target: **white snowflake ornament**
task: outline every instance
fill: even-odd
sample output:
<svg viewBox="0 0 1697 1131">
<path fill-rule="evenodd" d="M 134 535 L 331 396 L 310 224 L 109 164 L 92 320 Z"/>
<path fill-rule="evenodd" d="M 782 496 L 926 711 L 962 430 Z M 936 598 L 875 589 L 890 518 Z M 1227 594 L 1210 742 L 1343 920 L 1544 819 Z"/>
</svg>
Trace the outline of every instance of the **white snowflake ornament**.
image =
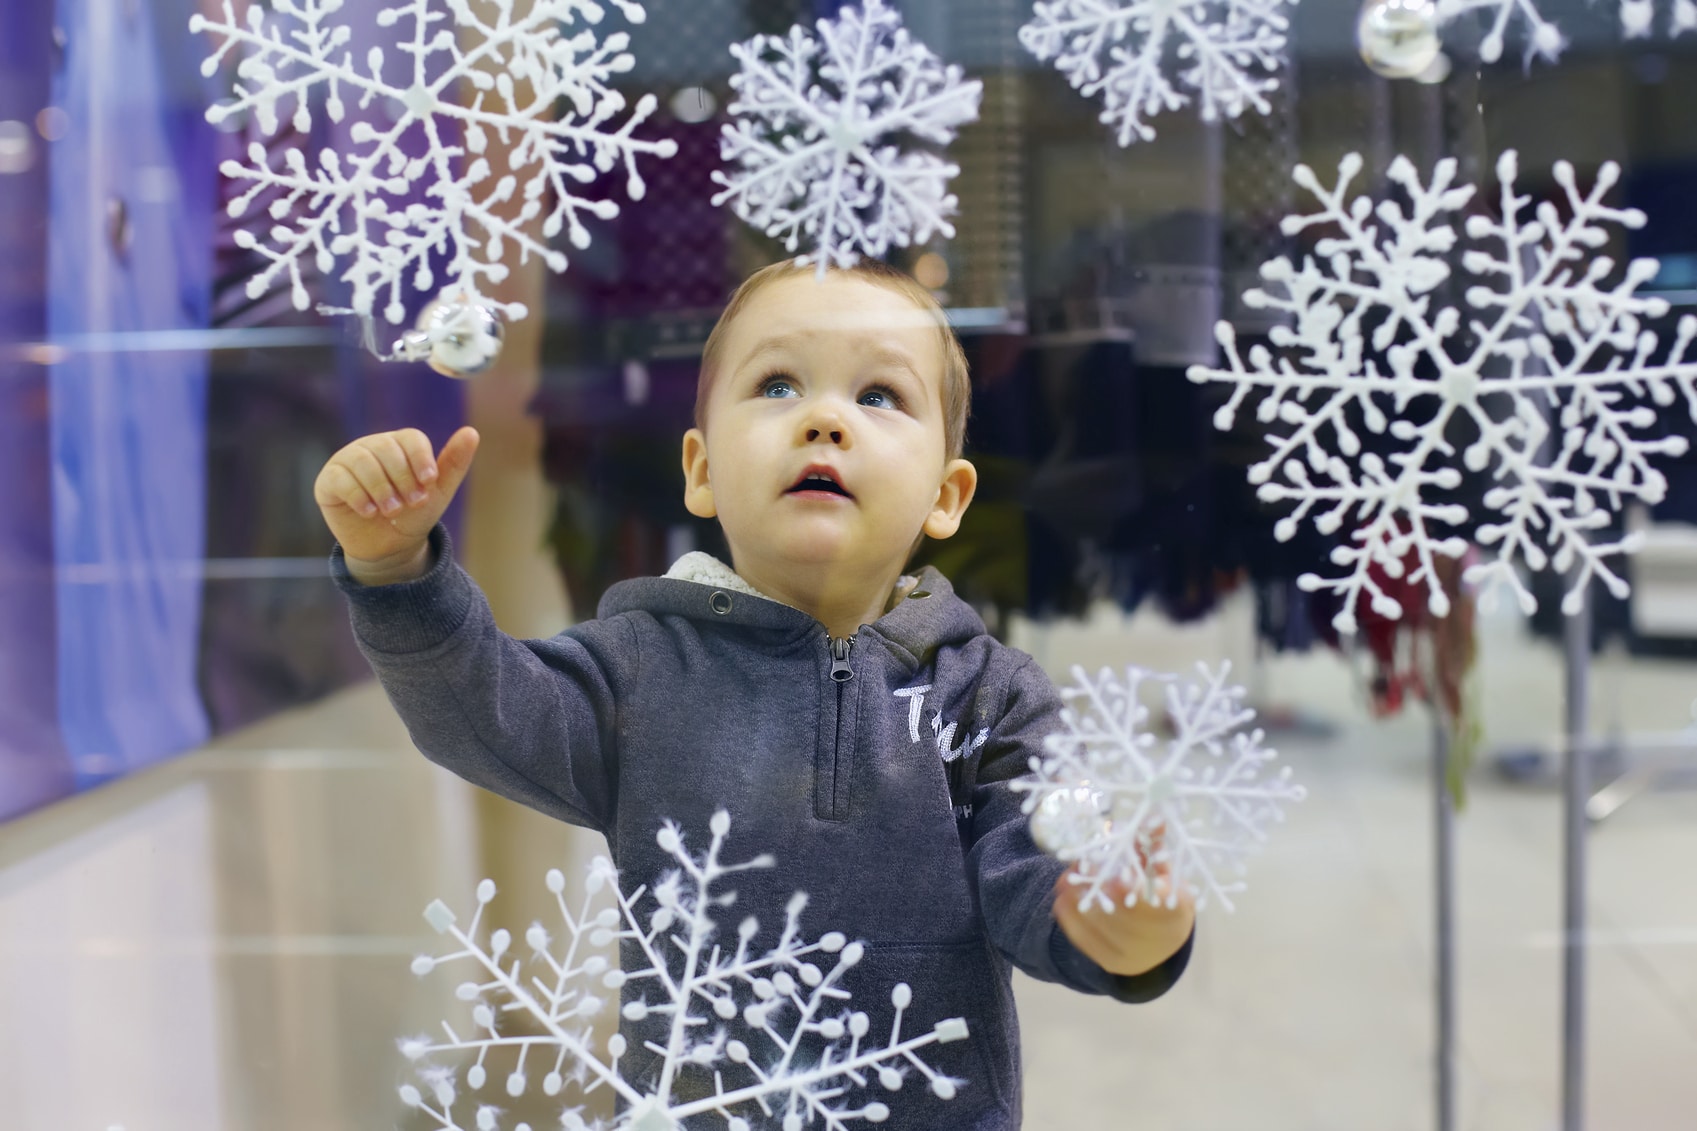
<svg viewBox="0 0 1697 1131">
<path fill-rule="evenodd" d="M 562 233 L 580 250 L 591 240 L 581 217 L 612 218 L 619 205 L 578 195 L 579 188 L 622 164 L 632 200 L 644 195 L 638 156 L 670 157 L 677 148 L 672 140 L 646 141 L 632 135 L 657 105 L 645 95 L 627 115 L 626 98 L 610 84 L 633 65 L 624 31 L 596 38 L 609 3 L 634 24 L 644 20 L 643 7 L 629 0 L 406 0 L 378 11 L 378 28 L 396 28 L 405 66 L 388 66 L 381 46 L 356 63 L 349 49 L 353 30 L 338 19 L 344 0 L 282 0 L 249 6 L 244 24 L 225 0 L 222 20 L 192 16 L 191 29 L 220 37 L 202 70 L 210 77 L 230 50 L 241 51 L 234 96 L 206 112 L 212 122 L 251 111 L 265 135 L 277 133 L 280 106 L 292 105 L 292 126 L 304 135 L 319 105 L 333 123 L 357 115 L 347 133 L 353 152 L 322 148 L 315 161 L 293 148 L 276 164 L 256 142 L 246 162 L 226 161 L 221 173 L 252 187 L 228 206 L 237 219 L 262 195 L 270 198 L 268 231 L 238 230 L 236 241 L 270 261 L 247 289 L 255 297 L 287 275 L 297 309 L 310 304 L 299 265 L 310 258 L 327 275 L 341 262 L 355 314 L 402 322 L 405 291 L 436 292 L 436 260 L 444 260 L 440 301 L 488 304 L 509 320 L 524 318 L 524 304 L 489 300 L 484 289 L 507 275 L 502 259 L 508 244 L 562 272 L 568 260 L 527 230 L 538 215 L 544 241 Z M 509 146 L 509 172 L 496 177 L 485 155 L 493 135 Z"/>
<path fill-rule="evenodd" d="M 959 1082 L 933 1070 L 917 1051 L 968 1036 L 964 1019 L 946 1019 L 924 1033 L 902 1037 L 901 1020 L 914 995 L 905 983 L 893 987 L 894 1022 L 887 1040 L 872 1039 L 867 1014 L 849 1009 L 841 978 L 863 958 L 863 946 L 833 931 L 810 943 L 800 935 L 799 918 L 807 899 L 798 892 L 788 903 L 783 931 L 770 950 L 753 947 L 761 925 L 743 918 L 732 940 L 719 938 L 713 911 L 733 905 L 735 894 L 715 886 L 727 875 L 773 865 L 770 855 L 731 865 L 719 860 L 731 821 L 722 810 L 711 819 L 712 843 L 698 858 L 686 850 L 682 832 L 668 821 L 657 834 L 658 843 L 680 866 L 652 885 L 624 894 L 610 860 L 598 856 L 591 865 L 583 904 L 575 914 L 566 904 L 562 872 L 546 874 L 565 930 L 557 941 L 538 923 L 525 933 L 530 968 L 509 953 L 514 940 L 502 929 L 479 941 L 479 922 L 496 889 L 487 879 L 477 889 L 478 910 L 464 929 L 440 900 L 426 909 L 426 920 L 461 946 L 451 954 L 415 959 L 412 970 L 422 976 L 449 962 L 473 968 L 456 995 L 471 1005 L 471 1030 L 463 1034 L 444 1021 L 444 1039 L 417 1037 L 401 1042 L 402 1053 L 419 1064 L 423 1086 L 403 1085 L 400 1098 L 446 1131 L 500 1131 L 499 1109 L 481 1104 L 469 1125 L 454 1113 L 461 1083 L 474 1094 L 490 1083 L 492 1057 L 506 1065 L 500 1091 L 513 1098 L 527 1093 L 533 1071 L 543 1070 L 542 1092 L 553 1098 L 571 1082 L 587 1095 L 605 1087 L 615 1093 L 619 1109 L 614 1131 L 688 1131 L 707 1128 L 845 1131 L 852 1122 L 881 1123 L 891 1112 L 885 1102 L 846 1100 L 874 1078 L 886 1092 L 901 1088 L 906 1070 L 917 1071 L 943 1100 L 953 1098 Z M 660 1059 L 656 1079 L 632 1080 L 620 1069 L 628 1044 L 622 1033 L 598 1040 L 590 1024 L 607 1003 L 602 995 L 625 998 L 620 1014 L 627 1023 L 656 1022 L 666 1036 L 645 1046 Z M 604 952 L 621 943 L 634 944 L 646 965 L 622 970 Z M 563 1109 L 559 1124 L 568 1131 L 588 1131 L 581 1105 Z M 433 1063 L 434 1056 L 476 1054 L 463 1071 Z M 604 890 L 614 905 L 592 909 Z"/>
<path fill-rule="evenodd" d="M 1283 221 L 1288 236 L 1318 225 L 1330 231 L 1299 266 L 1279 257 L 1261 268 L 1268 287 L 1245 293 L 1247 305 L 1284 312 L 1292 322 L 1271 331 L 1277 354 L 1257 344 L 1244 359 L 1228 322 L 1216 326 L 1226 367 L 1192 366 L 1190 379 L 1234 386 L 1214 423 L 1228 429 L 1251 390 L 1264 391 L 1255 415 L 1269 430 L 1272 452 L 1249 470 L 1262 500 L 1297 504 L 1274 530 L 1287 541 L 1310 514 L 1322 534 L 1352 528 L 1331 556 L 1341 576 L 1303 575 L 1302 588 L 1337 592 L 1343 599 L 1336 627 L 1353 633 L 1357 603 L 1364 595 L 1378 614 L 1394 618 L 1403 610 L 1374 574 L 1425 587 L 1432 614 L 1447 615 L 1449 603 L 1433 564 L 1437 555 L 1460 559 L 1469 549 L 1466 539 L 1437 531 L 1469 520 L 1466 506 L 1429 497 L 1462 486 L 1465 472 L 1490 484 L 1480 500 L 1490 515 L 1474 537 L 1492 556 L 1467 567 L 1462 580 L 1485 587 L 1480 606 L 1490 609 L 1498 585 L 1512 589 L 1527 614 L 1537 605 L 1516 567 L 1572 573 L 1563 611 L 1576 614 L 1593 576 L 1622 598 L 1630 587 L 1607 563 L 1611 556 L 1634 549 L 1636 538 L 1592 542 L 1630 499 L 1652 504 L 1664 498 L 1667 480 L 1652 460 L 1686 451 L 1685 438 L 1664 434 L 1660 413 L 1681 399 L 1697 420 L 1697 362 L 1685 356 L 1697 330 L 1697 317 L 1684 316 L 1666 353 L 1642 320 L 1667 314 L 1667 301 L 1635 292 L 1659 271 L 1655 259 L 1632 260 L 1623 270 L 1598 253 L 1614 227 L 1640 228 L 1644 214 L 1602 203 L 1620 171 L 1608 162 L 1590 192 L 1581 192 L 1566 162 L 1553 167 L 1564 205 L 1542 202 L 1528 215 L 1529 197 L 1514 193 L 1517 164 L 1512 150 L 1499 159 L 1500 216 L 1467 215 L 1462 267 L 1472 278 L 1461 307 L 1437 304 L 1435 291 L 1451 277 L 1447 257 L 1459 242 L 1453 220 L 1472 201 L 1474 187 L 1453 185 L 1456 163 L 1446 158 L 1424 186 L 1412 164 L 1399 156 L 1387 172 L 1408 203 L 1346 197 L 1349 183 L 1363 167 L 1359 154 L 1342 159 L 1337 187 L 1328 189 L 1303 165 L 1293 179 L 1320 200 L 1319 210 Z M 1446 435 L 1454 418 L 1468 420 L 1477 435 L 1459 454 Z M 1384 454 L 1364 446 L 1361 427 Z"/>
<path fill-rule="evenodd" d="M 1018 31 L 1020 43 L 1041 61 L 1050 61 L 1084 97 L 1103 96 L 1100 121 L 1113 127 L 1121 147 L 1156 136 L 1147 118 L 1186 106 L 1195 95 L 1203 121 L 1238 117 L 1250 108 L 1265 114 L 1271 109 L 1267 94 L 1276 89 L 1289 20 L 1286 11 L 1296 0 L 1038 0 L 1033 19 Z"/>
<path fill-rule="evenodd" d="M 1083 887 L 1082 906 L 1106 909 L 1147 901 L 1173 906 L 1187 893 L 1200 909 L 1213 899 L 1231 911 L 1231 895 L 1243 891 L 1247 858 L 1265 842 L 1268 826 L 1283 819 L 1283 805 L 1303 799 L 1306 791 L 1292 783 L 1289 766 L 1270 772 L 1277 753 L 1265 746 L 1262 730 L 1246 730 L 1255 713 L 1242 705 L 1244 689 L 1226 684 L 1229 664 L 1213 671 L 1199 664 L 1198 679 L 1188 681 L 1136 667 L 1127 667 L 1123 679 L 1107 668 L 1092 679 L 1080 666 L 1073 669 L 1075 685 L 1063 690 L 1062 730 L 1045 739 L 1045 754 L 1032 758 L 1033 775 L 1011 783 L 1015 790 L 1028 794 L 1021 808 L 1031 816 L 1034 837 L 1052 855 L 1075 864 L 1070 881 Z M 1172 735 L 1164 740 L 1150 728 L 1150 709 L 1140 698 L 1145 683 L 1160 684 Z"/>
<path fill-rule="evenodd" d="M 1491 25 L 1479 47 L 1480 59 L 1488 63 L 1501 58 L 1509 25 L 1517 15 L 1526 26 L 1527 61 L 1535 55 L 1550 61 L 1556 60 L 1568 42 L 1555 23 L 1542 15 L 1535 0 L 1438 0 L 1439 23 L 1446 24 L 1466 13 L 1480 11 L 1491 13 Z M 1656 0 L 1617 0 L 1622 34 L 1629 39 L 1647 37 L 1654 32 Z M 1666 26 L 1669 37 L 1676 37 L 1697 28 L 1697 4 L 1690 0 L 1672 0 Z"/>
<path fill-rule="evenodd" d="M 878 0 L 867 0 L 859 7 L 844 7 L 836 18 L 816 21 L 817 38 L 797 25 L 785 37 L 762 35 L 730 48 L 741 69 L 729 79 L 737 97 L 728 108 L 734 119 L 721 130 L 721 156 L 727 168 L 711 175 L 722 188 L 711 200 L 716 206 L 728 202 L 737 216 L 783 243 L 800 264 L 816 264 L 819 272 L 931 239 L 955 235 L 949 219 L 959 203 L 946 187 L 960 167 L 912 143 L 942 146 L 953 140 L 959 127 L 978 118 L 982 86 L 911 38 L 897 11 Z"/>
</svg>

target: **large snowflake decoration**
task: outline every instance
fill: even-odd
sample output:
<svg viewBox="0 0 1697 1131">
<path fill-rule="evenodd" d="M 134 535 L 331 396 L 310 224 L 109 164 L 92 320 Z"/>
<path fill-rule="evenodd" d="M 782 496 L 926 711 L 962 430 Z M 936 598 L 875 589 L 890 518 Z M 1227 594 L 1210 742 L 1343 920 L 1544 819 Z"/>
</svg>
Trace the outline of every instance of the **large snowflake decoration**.
<svg viewBox="0 0 1697 1131">
<path fill-rule="evenodd" d="M 1266 114 L 1271 108 L 1266 95 L 1277 88 L 1288 20 L 1285 9 L 1296 0 L 1050 0 L 1036 4 L 1034 18 L 1018 31 L 1021 44 L 1040 60 L 1050 61 L 1085 97 L 1104 96 L 1100 120 L 1115 128 L 1120 146 L 1155 137 L 1155 129 L 1145 120 L 1163 111 L 1180 109 L 1192 99 L 1178 87 L 1187 87 L 1199 100 L 1203 121 L 1238 117 L 1249 107 Z M 1169 57 L 1177 62 L 1177 75 L 1170 73 Z"/>
<path fill-rule="evenodd" d="M 909 36 L 897 11 L 876 0 L 866 0 L 861 8 L 844 7 L 836 19 L 817 20 L 817 39 L 797 25 L 785 37 L 762 35 L 730 48 L 741 69 L 729 79 L 737 95 L 728 110 L 736 119 L 722 128 L 721 155 L 728 169 L 711 174 L 723 189 L 712 198 L 715 205 L 728 201 L 737 215 L 796 252 L 805 238 L 810 247 L 796 261 L 826 267 L 852 265 L 861 255 L 880 256 L 892 245 L 902 247 L 955 233 L 949 219 L 958 205 L 946 184 L 960 168 L 910 142 L 946 146 L 961 125 L 977 119 L 982 88 Z"/>
<path fill-rule="evenodd" d="M 1554 61 L 1567 43 L 1558 26 L 1541 14 L 1534 0 L 1438 0 L 1437 17 L 1440 24 L 1446 24 L 1466 13 L 1477 11 L 1492 13 L 1490 27 L 1479 47 L 1480 59 L 1492 63 L 1501 57 L 1509 24 L 1517 14 L 1527 27 L 1527 58 L 1536 55 Z M 1656 2 L 1652 0 L 1618 0 L 1622 33 L 1629 38 L 1648 37 L 1654 30 Z M 1672 0 L 1667 26 L 1669 36 L 1677 36 L 1697 28 L 1697 3 L 1692 0 Z"/>
<path fill-rule="evenodd" d="M 1261 268 L 1269 288 L 1247 291 L 1246 303 L 1283 312 L 1293 321 L 1271 332 L 1277 354 L 1258 344 L 1241 357 L 1230 324 L 1216 327 L 1227 367 L 1192 366 L 1190 379 L 1235 385 L 1214 422 L 1227 429 L 1252 390 L 1264 390 L 1255 415 L 1269 427 L 1272 451 L 1249 471 L 1262 499 L 1297 504 L 1274 531 L 1287 540 L 1310 514 L 1322 534 L 1353 527 L 1331 556 L 1342 577 L 1302 576 L 1303 588 L 1341 593 L 1340 631 L 1354 632 L 1356 602 L 1365 597 L 1382 616 L 1399 617 L 1402 607 L 1377 582 L 1375 573 L 1425 587 L 1432 613 L 1446 616 L 1449 604 L 1433 566 L 1435 555 L 1462 557 L 1468 542 L 1438 530 L 1468 521 L 1466 506 L 1427 497 L 1462 486 L 1464 470 L 1487 478 L 1481 505 L 1492 514 L 1475 532 L 1478 543 L 1494 554 L 1467 568 L 1463 581 L 1486 586 L 1481 605 L 1489 609 L 1497 585 L 1508 585 L 1528 614 L 1536 605 L 1515 564 L 1572 573 L 1563 611 L 1577 613 L 1590 578 L 1598 577 L 1619 597 L 1629 589 L 1606 559 L 1633 548 L 1633 539 L 1592 542 L 1628 500 L 1660 501 L 1667 487 L 1653 457 L 1684 453 L 1687 442 L 1658 428 L 1660 412 L 1682 397 L 1697 419 L 1697 361 L 1685 360 L 1697 319 L 1685 315 L 1665 356 L 1642 320 L 1667 314 L 1667 301 L 1635 292 L 1658 272 L 1656 260 L 1634 260 L 1618 273 L 1611 259 L 1594 253 L 1610 239 L 1609 226 L 1640 227 L 1645 216 L 1601 201 L 1620 171 L 1606 163 L 1590 193 L 1581 192 L 1565 161 L 1553 169 L 1566 200 L 1536 205 L 1514 191 L 1517 162 L 1511 150 L 1499 160 L 1500 216 L 1468 215 L 1462 267 L 1472 278 L 1463 309 L 1434 302 L 1458 238 L 1450 219 L 1470 203 L 1474 188 L 1454 185 L 1455 161 L 1440 161 L 1428 186 L 1400 156 L 1387 171 L 1408 201 L 1345 200 L 1349 183 L 1363 165 L 1357 154 L 1342 159 L 1337 188 L 1327 189 L 1302 165 L 1293 178 L 1321 202 L 1318 211 L 1284 220 L 1287 235 L 1320 225 L 1330 231 L 1299 267 L 1280 257 Z M 1458 417 L 1477 432 L 1456 461 L 1449 428 Z"/>
<path fill-rule="evenodd" d="M 247 287 L 257 297 L 286 273 L 297 309 L 309 305 L 299 266 L 309 257 L 325 275 L 344 259 L 353 311 L 369 318 L 377 307 L 392 324 L 403 320 L 405 287 L 428 292 L 436 285 L 432 256 L 446 256 L 443 296 L 487 303 L 515 320 L 527 313 L 521 303 L 494 303 L 483 289 L 507 276 L 502 256 L 508 243 L 562 271 L 567 257 L 529 232 L 530 222 L 547 210 L 540 230 L 545 240 L 564 232 L 579 249 L 591 240 L 581 216 L 615 217 L 616 202 L 584 198 L 578 188 L 623 163 L 629 196 L 643 196 L 638 155 L 672 156 L 675 142 L 640 140 L 632 135 L 657 104 L 646 95 L 622 121 L 626 99 L 609 84 L 633 65 L 626 32 L 595 38 L 605 7 L 592 0 L 501 0 L 409 0 L 378 11 L 379 28 L 408 27 L 397 47 L 411 62 L 390 68 L 379 46 L 357 64 L 348 48 L 353 31 L 336 19 L 344 0 L 282 0 L 249 6 L 245 26 L 224 0 L 222 20 L 193 16 L 190 28 L 222 37 L 203 69 L 210 76 L 230 50 L 241 51 L 234 97 L 207 111 L 212 122 L 251 111 L 267 136 L 277 131 L 279 103 L 293 103 L 293 127 L 308 131 L 317 101 L 334 123 L 350 114 L 350 100 L 362 113 L 347 132 L 357 152 L 322 148 L 314 164 L 297 148 L 274 160 L 255 142 L 246 162 L 226 161 L 222 174 L 253 186 L 229 206 L 238 219 L 261 195 L 270 199 L 268 232 L 238 231 L 236 239 L 271 262 Z M 492 134 L 509 146 L 509 171 L 496 177 L 486 156 Z M 630 0 L 608 0 L 634 24 L 645 18 L 642 7 Z"/>
<path fill-rule="evenodd" d="M 1292 783 L 1289 766 L 1271 770 L 1276 753 L 1265 746 L 1262 730 L 1245 731 L 1255 712 L 1242 706 L 1243 688 L 1227 685 L 1228 664 L 1213 672 L 1200 664 L 1194 681 L 1130 666 L 1122 679 L 1106 668 L 1093 679 L 1080 667 L 1073 668 L 1075 686 L 1064 689 L 1063 729 L 1045 739 L 1045 754 L 1032 758 L 1033 775 L 1013 782 L 1013 788 L 1028 794 L 1022 808 L 1031 815 L 1034 837 L 1059 858 L 1076 863 L 1070 881 L 1083 886 L 1081 904 L 1111 909 L 1116 903 L 1163 902 L 1172 907 L 1187 892 L 1201 908 L 1212 898 L 1232 910 L 1231 894 L 1244 890 L 1243 876 L 1249 856 L 1265 842 L 1268 825 L 1283 819 L 1283 804 L 1303 799 L 1304 789 Z M 1170 736 L 1164 740 L 1150 726 L 1150 708 L 1141 698 L 1145 683 L 1161 685 Z"/>
<path fill-rule="evenodd" d="M 532 952 L 529 977 L 522 974 L 508 931 L 495 930 L 486 945 L 478 941 L 480 919 L 496 888 L 486 879 L 477 890 L 478 909 L 467 928 L 438 900 L 425 911 L 430 925 L 454 938 L 461 949 L 443 956 L 417 958 L 412 969 L 421 976 L 446 963 L 463 963 L 478 971 L 456 994 L 472 1004 L 472 1030 L 464 1035 L 444 1021 L 445 1039 L 415 1038 L 401 1042 L 404 1055 L 420 1063 L 424 1087 L 402 1086 L 402 1101 L 432 1117 L 441 1128 L 463 1131 L 454 1114 L 460 1074 L 429 1059 L 444 1053 L 476 1055 L 462 1077 L 473 1093 L 488 1083 L 490 1057 L 512 1053 L 503 1091 L 517 1098 L 529 1088 L 527 1060 L 544 1059 L 543 1093 L 558 1096 L 570 1081 L 586 1095 L 604 1087 L 617 1094 L 619 1131 L 676 1131 L 709 1126 L 745 1131 L 758 1124 L 796 1131 L 806 1125 L 841 1131 L 852 1121 L 881 1122 L 890 1108 L 875 1100 L 848 1107 L 843 1098 L 875 1077 L 887 1091 L 901 1088 L 906 1068 L 922 1074 L 939 1097 L 952 1099 L 958 1082 L 935 1072 L 917 1053 L 928 1045 L 965 1039 L 968 1026 L 959 1018 L 941 1021 L 929 1031 L 903 1038 L 900 1021 L 913 996 L 905 983 L 893 987 L 894 1023 L 886 1042 L 869 1041 L 869 1019 L 842 1006 L 850 997 L 839 981 L 862 957 L 863 947 L 835 932 L 804 942 L 798 924 L 807 897 L 792 896 L 781 936 L 766 952 L 751 948 L 761 928 L 753 918 L 743 919 L 729 948 L 718 939 L 712 911 L 732 904 L 735 894 L 714 888 L 725 875 L 773 865 L 770 855 L 733 865 L 719 860 L 731 819 L 721 810 L 711 820 L 712 843 L 698 859 L 687 852 L 681 831 L 668 821 L 657 840 L 679 865 L 650 888 L 621 893 L 611 861 L 598 857 L 591 865 L 583 904 L 575 914 L 567 906 L 563 873 L 553 869 L 545 877 L 565 927 L 559 944 L 537 923 L 524 936 Z M 623 1034 L 596 1039 L 590 1021 L 603 1010 L 602 991 L 625 995 L 621 1015 L 628 1022 L 659 1022 L 667 1039 L 646 1044 L 661 1064 L 655 1080 L 627 1080 L 620 1063 L 627 1050 Z M 636 945 L 646 965 L 624 971 L 608 961 L 604 949 L 621 942 Z M 484 1103 L 474 1115 L 476 1131 L 498 1131 L 498 1109 Z M 580 1106 L 561 1113 L 561 1126 L 570 1131 L 589 1128 Z M 679 1085 L 683 1073 L 711 1071 L 711 1086 Z M 601 891 L 610 890 L 614 906 L 592 909 Z"/>
</svg>

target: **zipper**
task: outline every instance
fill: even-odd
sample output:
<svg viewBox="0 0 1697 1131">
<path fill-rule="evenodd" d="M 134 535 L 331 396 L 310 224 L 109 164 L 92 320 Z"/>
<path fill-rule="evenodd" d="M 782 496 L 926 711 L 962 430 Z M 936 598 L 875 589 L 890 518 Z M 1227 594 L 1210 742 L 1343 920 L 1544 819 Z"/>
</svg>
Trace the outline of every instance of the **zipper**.
<svg viewBox="0 0 1697 1131">
<path fill-rule="evenodd" d="M 848 778 L 852 772 L 852 735 L 845 736 L 845 701 L 850 700 L 847 684 L 855 676 L 849 662 L 854 642 L 853 637 L 837 639 L 826 634 L 831 663 L 829 674 L 835 689 L 835 724 L 829 748 L 822 747 L 816 774 L 815 813 L 821 819 L 838 821 L 846 819 L 849 806 Z"/>
<path fill-rule="evenodd" d="M 832 658 L 830 678 L 840 684 L 852 679 L 854 674 L 849 663 L 849 658 L 854 642 L 854 637 L 838 638 L 828 637 Z"/>
</svg>

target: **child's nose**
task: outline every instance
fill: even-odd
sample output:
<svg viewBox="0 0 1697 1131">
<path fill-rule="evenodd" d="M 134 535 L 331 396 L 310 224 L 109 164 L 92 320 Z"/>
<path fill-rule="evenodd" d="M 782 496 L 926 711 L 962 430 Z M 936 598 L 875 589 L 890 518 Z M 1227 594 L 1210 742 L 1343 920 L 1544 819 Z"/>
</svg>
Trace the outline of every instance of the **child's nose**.
<svg viewBox="0 0 1697 1131">
<path fill-rule="evenodd" d="M 840 446 L 846 445 L 849 441 L 847 429 L 838 409 L 822 400 L 813 407 L 804 421 L 804 436 L 807 443 L 827 442 Z"/>
</svg>

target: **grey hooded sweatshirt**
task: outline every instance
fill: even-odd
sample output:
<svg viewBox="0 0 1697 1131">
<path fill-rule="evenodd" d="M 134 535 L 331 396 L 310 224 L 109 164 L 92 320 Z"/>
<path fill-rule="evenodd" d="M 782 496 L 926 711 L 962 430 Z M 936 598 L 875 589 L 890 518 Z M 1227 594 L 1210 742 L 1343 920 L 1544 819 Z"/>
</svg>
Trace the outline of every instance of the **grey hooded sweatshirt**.
<svg viewBox="0 0 1697 1131">
<path fill-rule="evenodd" d="M 707 846 L 711 814 L 723 807 L 733 820 L 722 858 L 736 862 L 770 852 L 777 865 L 730 876 L 737 900 L 720 925 L 725 938 L 750 914 L 761 924 L 755 947 L 774 945 L 793 892 L 808 894 L 800 925 L 807 939 L 837 930 L 866 944 L 865 956 L 840 983 L 872 1020 L 868 1043 L 888 1038 L 896 983 L 914 989 L 901 1031 L 912 1036 L 951 1016 L 966 1019 L 971 1039 L 926 1047 L 921 1055 L 938 1073 L 964 1081 L 952 1100 L 940 1100 L 916 1073 L 893 1095 L 876 1084 L 840 1100 L 850 1108 L 877 1099 L 892 1109 L 885 1127 L 907 1131 L 1008 1131 L 1021 1125 L 1020 1053 L 1010 970 L 1126 1001 L 1153 1000 L 1174 983 L 1188 962 L 1190 942 L 1158 969 L 1130 978 L 1107 974 L 1066 940 L 1050 910 L 1062 865 L 1035 848 L 1009 780 L 1023 774 L 1056 722 L 1060 696 L 1030 656 L 997 642 L 938 572 L 927 568 L 894 608 L 847 640 L 832 640 L 817 619 L 752 592 L 722 565 L 720 585 L 669 577 L 623 581 L 606 592 L 597 616 L 547 640 L 517 640 L 498 631 L 482 593 L 455 561 L 440 526 L 432 535 L 435 565 L 417 581 L 373 588 L 353 583 L 337 548 L 331 567 L 348 598 L 358 641 L 421 752 L 469 781 L 556 817 L 604 833 L 626 890 L 677 867 L 655 841 L 663 820 L 675 821 L 697 853 Z M 657 1066 L 643 1025 L 624 1022 L 630 1044 L 620 1072 L 639 1085 Z"/>
</svg>

